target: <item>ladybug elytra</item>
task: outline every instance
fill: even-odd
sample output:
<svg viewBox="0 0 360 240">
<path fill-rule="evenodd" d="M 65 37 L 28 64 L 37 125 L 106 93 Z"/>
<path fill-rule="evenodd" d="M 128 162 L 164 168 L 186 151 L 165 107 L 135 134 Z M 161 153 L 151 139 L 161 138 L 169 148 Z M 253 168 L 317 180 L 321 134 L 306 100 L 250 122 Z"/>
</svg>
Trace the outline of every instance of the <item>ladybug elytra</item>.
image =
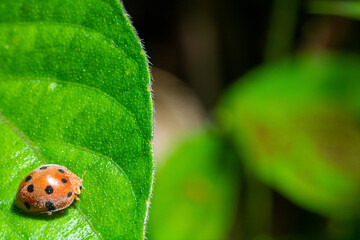
<svg viewBox="0 0 360 240">
<path fill-rule="evenodd" d="M 50 215 L 54 212 L 64 209 L 70 206 L 74 200 L 78 201 L 80 200 L 78 196 L 81 192 L 82 186 L 82 179 L 81 179 L 73 173 L 63 166 L 54 164 L 47 164 L 34 170 L 23 179 L 19 186 L 16 198 L 16 205 L 25 212 L 34 213 L 47 213 Z"/>
</svg>

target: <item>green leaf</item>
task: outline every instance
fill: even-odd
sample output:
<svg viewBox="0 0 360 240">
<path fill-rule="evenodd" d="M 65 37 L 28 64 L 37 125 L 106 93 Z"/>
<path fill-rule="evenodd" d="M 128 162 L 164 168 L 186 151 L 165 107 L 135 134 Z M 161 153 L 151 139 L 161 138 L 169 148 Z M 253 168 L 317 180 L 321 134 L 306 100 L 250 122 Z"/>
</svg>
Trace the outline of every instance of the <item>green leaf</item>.
<svg viewBox="0 0 360 240">
<path fill-rule="evenodd" d="M 313 1 L 309 1 L 308 5 L 309 13 L 316 14 L 332 15 L 351 18 L 356 20 L 360 20 L 360 2 L 356 1 L 332 1 L 317 0 Z"/>
<path fill-rule="evenodd" d="M 153 177 L 152 134 L 152 104 L 150 90 L 150 76 L 146 56 L 127 16 L 120 2 L 115 0 L 47 1 L 43 0 L 17 1 L 2 0 L 0 6 L 0 176 L 3 184 L 0 188 L 0 226 L 4 226 L 0 234 L 10 238 L 19 229 L 21 235 L 25 238 L 41 237 L 49 239 L 99 238 L 112 239 L 144 239 L 143 232 Z M 34 216 L 23 214 L 13 207 L 13 203 L 19 183 L 26 174 L 44 163 L 54 163 L 63 165 L 80 177 L 85 170 L 84 186 L 90 194 L 81 194 L 81 201 L 66 211 L 65 215 L 45 216 Z"/>
<path fill-rule="evenodd" d="M 154 196 L 150 212 L 149 229 L 149 239 L 164 240 L 180 240 L 225 239 L 229 231 L 234 218 L 238 193 L 238 179 L 230 160 L 232 156 L 228 151 L 217 134 L 211 130 L 205 129 L 191 134 L 184 139 L 171 151 L 162 168 L 158 169 L 156 184 L 154 190 Z"/>
<path fill-rule="evenodd" d="M 360 151 L 360 131 L 359 127 L 360 107 L 360 63 L 359 59 L 345 56 L 322 55 L 324 56 L 304 56 L 276 63 L 269 64 L 253 71 L 231 88 L 220 106 L 219 114 L 223 128 L 234 141 L 244 159 L 246 167 L 262 180 L 302 206 L 327 216 L 345 218 L 358 214 L 355 210 L 358 206 L 359 189 Z"/>
</svg>

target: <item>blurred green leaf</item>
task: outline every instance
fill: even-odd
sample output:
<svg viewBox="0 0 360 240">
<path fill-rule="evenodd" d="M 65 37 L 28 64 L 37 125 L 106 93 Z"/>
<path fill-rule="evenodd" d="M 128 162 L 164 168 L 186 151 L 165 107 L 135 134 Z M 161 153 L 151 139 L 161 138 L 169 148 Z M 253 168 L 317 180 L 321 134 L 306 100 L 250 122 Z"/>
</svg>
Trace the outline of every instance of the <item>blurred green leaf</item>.
<svg viewBox="0 0 360 240">
<path fill-rule="evenodd" d="M 235 169 L 231 169 L 231 155 L 227 152 L 218 136 L 213 132 L 209 130 L 203 130 L 191 134 L 187 138 L 182 140 L 170 154 L 162 168 L 158 170 L 157 178 L 154 191 L 154 196 L 150 212 L 149 231 L 149 239 L 164 240 L 182 240 L 225 239 L 229 231 L 235 215 L 237 195 L 238 195 L 238 178 L 234 173 Z"/>
<path fill-rule="evenodd" d="M 309 13 L 315 14 L 319 14 L 332 15 L 346 17 L 358 20 L 360 20 L 360 2 L 356 1 L 332 1 L 317 0 L 313 1 L 309 1 Z"/>
<path fill-rule="evenodd" d="M 16 228 L 24 238 L 39 237 L 49 239 L 99 238 L 114 239 L 143 239 L 143 231 L 152 181 L 153 161 L 151 146 L 152 132 L 152 103 L 149 89 L 150 77 L 147 60 L 140 43 L 120 2 L 115 0 L 48 1 L 42 0 L 18 1 L 2 0 L 0 4 L 0 175 L 3 184 L 0 188 L 0 226 L 4 227 L 0 232 L 0 236 L 11 237 Z M 33 216 L 21 214 L 12 205 L 18 185 L 23 177 L 32 170 L 45 163 L 62 164 L 78 175 L 87 170 L 84 185 L 91 195 L 82 196 L 82 201 L 71 208 L 63 216 L 47 217 Z"/>
<path fill-rule="evenodd" d="M 324 56 L 304 56 L 260 67 L 240 80 L 236 85 L 231 88 L 220 106 L 219 114 L 223 128 L 229 136 L 233 139 L 249 170 L 261 179 L 297 203 L 312 210 L 325 215 L 335 217 L 350 217 L 357 214 L 359 192 L 360 150 L 360 127 L 359 123 L 360 115 L 360 61 L 356 58 L 341 56 L 322 55 Z"/>
</svg>

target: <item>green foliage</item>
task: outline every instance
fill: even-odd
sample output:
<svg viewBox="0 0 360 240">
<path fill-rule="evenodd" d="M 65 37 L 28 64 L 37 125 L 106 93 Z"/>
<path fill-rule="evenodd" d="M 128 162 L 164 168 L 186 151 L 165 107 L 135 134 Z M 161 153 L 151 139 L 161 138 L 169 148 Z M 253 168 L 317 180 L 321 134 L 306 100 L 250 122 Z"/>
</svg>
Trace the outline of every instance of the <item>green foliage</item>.
<svg viewBox="0 0 360 240">
<path fill-rule="evenodd" d="M 359 191 L 359 182 L 360 130 L 357 122 L 360 116 L 360 84 L 358 80 L 360 75 L 360 60 L 351 57 L 326 55 L 322 56 L 304 56 L 266 65 L 250 73 L 229 91 L 221 105 L 219 113 L 222 125 L 239 150 L 249 171 L 300 205 L 327 216 L 345 218 L 357 215 Z"/>
<path fill-rule="evenodd" d="M 164 240 L 180 240 L 184 239 L 193 240 L 209 239 L 208 240 L 224 239 L 228 234 L 235 212 L 237 196 L 239 186 L 235 171 L 231 170 L 231 156 L 224 146 L 219 136 L 209 129 L 193 133 L 185 139 L 184 138 L 170 154 L 166 161 L 165 165 L 158 170 L 154 193 L 154 197 L 150 211 L 149 234 L 149 239 Z"/>
<path fill-rule="evenodd" d="M 360 20 L 360 2 L 356 1 L 333 1 L 315 0 L 311 0 L 313 1 L 309 1 L 309 12 L 315 14 L 319 14 L 330 15 L 339 16 Z"/>
<path fill-rule="evenodd" d="M 152 134 L 152 109 L 150 91 L 150 77 L 146 58 L 140 43 L 120 2 L 115 0 L 47 1 L 43 0 L 23 1 L 2 0 L 0 4 L 0 98 L 0 177 L 3 184 L 0 188 L 0 225 L 2 229 L 0 236 L 12 238 L 17 231 L 24 238 L 42 237 L 48 239 L 70 238 L 142 239 L 144 224 L 152 182 L 153 160 L 151 144 Z M 82 194 L 80 202 L 68 209 L 64 215 L 46 216 L 34 216 L 23 214 L 13 207 L 13 203 L 19 183 L 26 174 L 44 163 L 52 163 L 64 165 L 79 176 L 86 170 L 84 186 L 91 195 Z"/>
</svg>

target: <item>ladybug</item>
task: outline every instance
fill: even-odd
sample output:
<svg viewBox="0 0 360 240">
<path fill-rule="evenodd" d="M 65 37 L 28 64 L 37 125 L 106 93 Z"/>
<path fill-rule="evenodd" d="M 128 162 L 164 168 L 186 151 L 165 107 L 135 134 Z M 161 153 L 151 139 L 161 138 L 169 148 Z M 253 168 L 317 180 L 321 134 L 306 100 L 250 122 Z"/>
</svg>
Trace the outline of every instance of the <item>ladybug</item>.
<svg viewBox="0 0 360 240">
<path fill-rule="evenodd" d="M 82 186 L 82 179 L 81 179 L 73 173 L 63 166 L 54 164 L 49 164 L 40 167 L 34 170 L 23 179 L 18 188 L 16 199 L 16 205 L 25 212 L 32 213 L 47 213 L 50 215 L 54 212 L 64 209 L 70 206 L 74 200 L 78 201 L 80 200 L 78 196 L 81 192 Z"/>
</svg>

